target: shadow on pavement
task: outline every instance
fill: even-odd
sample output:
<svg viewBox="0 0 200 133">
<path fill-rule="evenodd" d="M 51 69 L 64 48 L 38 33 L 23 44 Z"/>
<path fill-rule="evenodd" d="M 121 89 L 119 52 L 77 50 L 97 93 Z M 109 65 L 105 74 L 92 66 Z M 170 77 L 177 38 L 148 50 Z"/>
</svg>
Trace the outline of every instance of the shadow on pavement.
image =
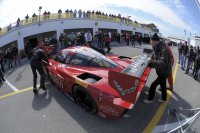
<svg viewBox="0 0 200 133">
<path fill-rule="evenodd" d="M 52 99 L 52 95 L 46 91 L 40 90 L 39 90 L 38 94 L 36 94 L 35 93 L 34 98 L 32 102 L 32 107 L 33 109 L 38 111 L 46 107 L 50 104 Z M 42 93 L 40 92 L 43 91 Z"/>
</svg>

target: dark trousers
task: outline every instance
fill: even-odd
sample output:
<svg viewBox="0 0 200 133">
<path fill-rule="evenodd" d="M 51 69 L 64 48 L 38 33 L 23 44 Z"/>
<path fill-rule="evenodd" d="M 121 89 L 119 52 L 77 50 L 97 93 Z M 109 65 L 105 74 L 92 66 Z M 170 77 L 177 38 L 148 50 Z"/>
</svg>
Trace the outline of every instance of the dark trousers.
<svg viewBox="0 0 200 133">
<path fill-rule="evenodd" d="M 45 73 L 42 65 L 41 62 L 33 61 L 30 62 L 30 63 L 33 75 L 33 88 L 36 88 L 37 82 L 37 74 L 36 70 L 39 72 L 40 76 L 40 88 L 45 88 Z"/>
<path fill-rule="evenodd" d="M 0 82 L 1 82 L 5 80 L 4 77 L 2 70 L 0 68 Z"/>
<path fill-rule="evenodd" d="M 200 68 L 200 66 L 195 65 L 195 67 L 193 71 L 194 78 L 197 79 L 199 75 L 198 76 L 198 72 Z"/>
<path fill-rule="evenodd" d="M 111 48 L 110 47 L 110 42 L 105 42 L 105 47 L 107 48 L 107 52 L 110 52 Z"/>
<path fill-rule="evenodd" d="M 2 72 L 4 73 L 5 72 L 4 67 L 4 66 L 3 62 L 0 62 Z"/>
<path fill-rule="evenodd" d="M 157 79 L 151 84 L 149 92 L 148 100 L 151 100 L 149 101 L 153 100 L 155 94 L 156 88 L 159 84 L 161 86 L 162 100 L 165 101 L 167 100 L 167 93 L 166 84 L 166 80 L 168 76 L 169 75 L 158 75 Z"/>
</svg>

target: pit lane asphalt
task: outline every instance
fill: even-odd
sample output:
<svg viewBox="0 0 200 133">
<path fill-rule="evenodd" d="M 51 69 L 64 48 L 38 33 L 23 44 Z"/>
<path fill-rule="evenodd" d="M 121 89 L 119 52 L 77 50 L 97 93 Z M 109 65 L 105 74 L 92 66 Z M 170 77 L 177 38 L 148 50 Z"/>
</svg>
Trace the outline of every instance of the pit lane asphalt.
<svg viewBox="0 0 200 133">
<path fill-rule="evenodd" d="M 154 124 L 153 117 L 158 117 L 156 112 L 160 106 L 164 105 L 156 101 L 160 97 L 160 92 L 157 90 L 153 103 L 149 104 L 142 103 L 142 100 L 148 96 L 142 92 L 137 103 L 133 109 L 129 111 L 121 118 L 117 120 L 110 120 L 102 118 L 97 115 L 92 115 L 86 112 L 59 91 L 53 85 L 49 84 L 47 85 L 48 91 L 46 94 L 41 89 L 38 96 L 34 96 L 30 87 L 32 86 L 32 75 L 30 67 L 27 60 L 23 60 L 23 66 L 18 66 L 6 72 L 6 79 L 20 91 L 16 92 L 4 82 L 0 89 L 0 132 L 5 133 L 30 133 L 34 132 L 43 133 L 62 133 L 67 132 L 71 133 L 82 132 L 100 133 L 105 132 L 114 133 L 140 133 L 152 123 Z M 174 91 L 167 107 L 163 115 L 159 114 L 161 118 L 156 125 L 158 126 L 163 125 L 167 127 L 169 123 L 177 121 L 174 117 L 172 117 L 167 113 L 171 109 L 180 107 L 187 108 L 193 108 L 200 107 L 199 98 L 200 100 L 200 83 L 188 75 L 185 75 L 183 71 L 178 66 L 174 88 Z M 111 49 L 114 54 L 128 56 L 132 57 L 142 53 L 142 49 L 138 47 L 134 48 L 130 46 L 116 46 Z M 152 70 L 143 92 L 148 90 L 151 83 L 156 77 L 155 71 Z M 176 60 L 177 60 L 177 50 L 176 47 L 172 49 Z M 152 128 L 151 125 L 147 132 L 151 132 Z M 162 132 L 157 130 L 156 130 L 153 132 Z M 8 94 L 12 94 L 12 96 L 8 96 Z M 161 131 L 165 131 L 164 127 Z M 26 89 L 25 92 L 20 92 Z M 143 47 L 150 47 L 146 45 Z"/>
</svg>

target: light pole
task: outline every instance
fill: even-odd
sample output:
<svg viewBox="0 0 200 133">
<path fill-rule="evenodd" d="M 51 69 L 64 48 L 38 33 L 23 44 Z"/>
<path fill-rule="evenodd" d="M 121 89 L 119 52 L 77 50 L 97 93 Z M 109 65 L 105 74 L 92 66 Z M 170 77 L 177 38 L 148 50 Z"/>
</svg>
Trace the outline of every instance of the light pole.
<svg viewBox="0 0 200 133">
<path fill-rule="evenodd" d="M 39 26 L 40 24 L 40 17 L 42 6 L 40 6 L 38 10 L 39 12 Z"/>
</svg>

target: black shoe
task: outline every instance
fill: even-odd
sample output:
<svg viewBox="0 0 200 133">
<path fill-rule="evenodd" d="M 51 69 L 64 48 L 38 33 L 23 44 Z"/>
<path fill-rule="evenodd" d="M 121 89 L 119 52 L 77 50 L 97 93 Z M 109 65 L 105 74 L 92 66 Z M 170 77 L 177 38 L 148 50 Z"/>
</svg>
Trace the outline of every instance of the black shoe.
<svg viewBox="0 0 200 133">
<path fill-rule="evenodd" d="M 46 87 L 41 87 L 39 88 L 45 91 L 47 91 Z"/>
<path fill-rule="evenodd" d="M 3 82 L 7 81 L 3 78 L 3 80 L 2 78 Z"/>
<path fill-rule="evenodd" d="M 37 94 L 38 92 L 37 88 L 34 88 L 33 91 L 34 94 Z"/>
</svg>

